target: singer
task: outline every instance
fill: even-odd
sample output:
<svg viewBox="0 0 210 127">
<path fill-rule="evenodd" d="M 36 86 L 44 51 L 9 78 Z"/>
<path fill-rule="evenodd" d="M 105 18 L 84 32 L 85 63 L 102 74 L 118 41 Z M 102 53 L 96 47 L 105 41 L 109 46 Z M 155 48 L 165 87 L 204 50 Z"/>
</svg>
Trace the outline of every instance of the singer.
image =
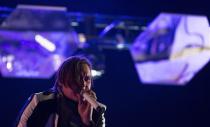
<svg viewBox="0 0 210 127">
<path fill-rule="evenodd" d="M 55 84 L 50 90 L 38 93 L 32 94 L 25 105 L 22 109 L 16 123 L 15 127 L 105 127 L 105 123 L 104 112 L 105 106 L 102 104 L 96 101 L 96 94 L 91 89 L 92 84 L 91 69 L 91 64 L 87 58 L 79 56 L 72 56 L 64 61 L 60 67 L 57 73 Z M 96 111 L 99 109 L 103 109 L 103 112 Z"/>
</svg>

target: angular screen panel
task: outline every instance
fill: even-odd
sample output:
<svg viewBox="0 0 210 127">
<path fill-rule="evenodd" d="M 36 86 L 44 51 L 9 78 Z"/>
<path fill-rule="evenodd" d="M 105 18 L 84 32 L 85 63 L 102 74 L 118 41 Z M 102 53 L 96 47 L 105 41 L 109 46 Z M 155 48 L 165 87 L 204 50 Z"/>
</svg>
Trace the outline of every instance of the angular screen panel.
<svg viewBox="0 0 210 127">
<path fill-rule="evenodd" d="M 7 77 L 13 77 L 36 78 L 48 78 L 53 75 L 60 65 L 65 58 L 73 53 L 77 49 L 77 45 L 78 41 L 76 32 L 70 29 L 69 18 L 68 20 L 66 9 L 61 7 L 34 6 L 22 5 L 13 10 L 13 11 L 1 25 L 0 30 L 0 69 L 2 76 Z"/>
<path fill-rule="evenodd" d="M 18 77 L 41 78 L 48 78 L 53 75 L 60 65 L 65 58 L 75 52 L 77 48 L 76 40 L 69 39 L 75 35 L 71 32 L 41 32 L 29 31 L 31 32 L 10 31 L 0 30 L 0 68 L 2 76 L 9 77 Z"/>
<path fill-rule="evenodd" d="M 139 77 L 143 83 L 156 84 L 164 84 L 183 85 L 190 81 L 194 77 L 196 73 L 200 70 L 208 63 L 210 56 L 210 50 L 209 52 L 210 44 L 210 37 L 209 24 L 206 16 L 201 16 L 187 15 L 179 14 L 175 14 L 161 13 L 148 27 L 145 31 L 138 36 L 130 49 Z"/>
</svg>

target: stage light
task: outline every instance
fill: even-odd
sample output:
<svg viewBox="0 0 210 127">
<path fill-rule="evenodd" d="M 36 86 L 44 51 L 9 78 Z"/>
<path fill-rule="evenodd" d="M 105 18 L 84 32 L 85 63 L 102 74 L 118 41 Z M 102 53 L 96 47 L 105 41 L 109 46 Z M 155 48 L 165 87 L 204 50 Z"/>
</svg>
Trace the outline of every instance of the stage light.
<svg viewBox="0 0 210 127">
<path fill-rule="evenodd" d="M 116 46 L 118 50 L 119 48 L 119 50 L 124 48 L 126 46 L 122 43 L 118 43 Z"/>
<path fill-rule="evenodd" d="M 98 77 L 103 76 L 101 75 L 105 72 L 101 71 L 100 71 L 92 69 L 91 72 L 93 77 Z"/>
</svg>

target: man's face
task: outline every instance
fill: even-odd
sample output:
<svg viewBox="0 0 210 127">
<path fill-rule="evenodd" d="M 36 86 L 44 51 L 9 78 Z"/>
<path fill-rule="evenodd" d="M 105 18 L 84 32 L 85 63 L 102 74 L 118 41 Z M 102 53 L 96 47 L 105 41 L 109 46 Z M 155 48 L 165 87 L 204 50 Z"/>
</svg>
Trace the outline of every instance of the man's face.
<svg viewBox="0 0 210 127">
<path fill-rule="evenodd" d="M 78 87 L 78 88 L 83 90 L 86 91 L 90 90 L 91 88 L 91 71 L 88 65 L 84 64 L 82 65 L 82 69 L 83 71 L 81 73 L 81 77 L 82 75 L 81 79 L 81 81 L 82 79 L 81 84 L 75 84 L 72 86 Z M 77 97 L 80 93 L 77 92 L 68 86 L 63 86 L 62 89 L 63 93 L 67 98 L 77 101 L 78 99 L 78 97 Z"/>
<path fill-rule="evenodd" d="M 92 76 L 91 75 L 91 71 L 88 65 L 84 64 L 83 63 L 82 69 L 83 67 L 82 78 L 82 90 L 90 90 L 91 88 L 91 80 Z"/>
</svg>

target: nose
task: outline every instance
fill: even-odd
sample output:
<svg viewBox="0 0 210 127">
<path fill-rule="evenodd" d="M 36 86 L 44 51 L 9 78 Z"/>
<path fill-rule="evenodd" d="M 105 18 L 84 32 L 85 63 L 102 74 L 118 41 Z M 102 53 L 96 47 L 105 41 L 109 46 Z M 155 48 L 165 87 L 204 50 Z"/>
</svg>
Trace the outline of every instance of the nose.
<svg viewBox="0 0 210 127">
<path fill-rule="evenodd" d="M 85 82 L 82 89 L 85 90 L 89 90 L 90 89 L 86 83 Z"/>
<path fill-rule="evenodd" d="M 88 79 L 88 81 L 84 81 L 83 88 L 83 90 L 90 90 L 91 83 Z"/>
</svg>

